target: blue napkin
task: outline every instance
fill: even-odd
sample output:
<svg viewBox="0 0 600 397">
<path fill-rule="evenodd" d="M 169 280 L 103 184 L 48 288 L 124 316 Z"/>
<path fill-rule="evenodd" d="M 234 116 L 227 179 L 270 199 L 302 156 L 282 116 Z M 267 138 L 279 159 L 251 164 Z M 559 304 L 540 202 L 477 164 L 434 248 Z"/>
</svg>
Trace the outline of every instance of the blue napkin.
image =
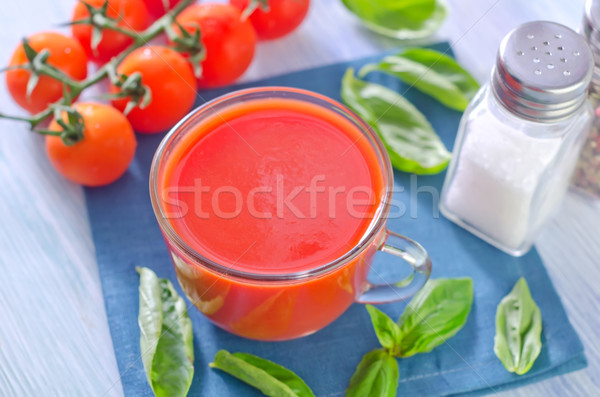
<svg viewBox="0 0 600 397">
<path fill-rule="evenodd" d="M 474 283 L 475 297 L 471 313 L 465 326 L 456 336 L 430 353 L 399 360 L 400 378 L 398 393 L 402 395 L 436 395 L 483 394 L 519 386 L 585 367 L 586 361 L 581 342 L 573 329 L 537 252 L 533 250 L 523 258 L 513 258 L 499 251 L 443 218 L 437 212 L 437 199 L 429 186 L 440 192 L 444 174 L 414 177 L 397 171 L 394 184 L 405 187 L 393 197 L 399 204 L 388 228 L 418 240 L 429 252 L 433 261 L 433 277 L 471 277 Z M 114 184 L 101 188 L 86 189 L 85 193 L 113 343 L 125 395 L 151 396 L 140 356 L 138 316 L 138 277 L 134 266 L 149 266 L 161 277 L 169 277 L 178 287 L 170 260 L 151 207 L 148 190 L 148 177 L 152 156 L 164 134 L 138 136 L 139 145 L 135 159 L 128 173 Z M 214 326 L 193 307 L 189 311 L 193 324 L 196 361 L 190 396 L 259 396 L 260 392 L 219 371 L 209 369 L 208 364 L 219 349 L 252 353 L 286 366 L 302 377 L 318 396 L 342 396 L 354 369 L 364 354 L 379 346 L 363 305 L 355 304 L 331 325 L 313 335 L 292 341 L 272 343 L 247 340 L 228 333 Z M 507 372 L 493 353 L 496 306 L 521 275 L 525 277 L 543 316 L 543 350 L 529 373 L 520 377 Z M 236 88 L 271 85 L 299 87 L 317 92 L 339 100 L 340 79 L 348 66 L 359 67 L 382 57 L 377 56 L 284 75 L 228 88 L 201 92 L 198 104 Z M 448 148 L 452 148 L 461 114 L 448 109 L 412 88 L 405 94 L 428 118 Z M 373 76 L 372 79 L 403 93 L 408 88 L 390 76 Z M 382 306 L 383 311 L 397 319 L 407 303 L 400 302 Z M 383 261 L 391 259 L 380 254 L 374 262 L 381 274 Z M 447 43 L 432 46 L 441 51 L 449 50 Z"/>
</svg>

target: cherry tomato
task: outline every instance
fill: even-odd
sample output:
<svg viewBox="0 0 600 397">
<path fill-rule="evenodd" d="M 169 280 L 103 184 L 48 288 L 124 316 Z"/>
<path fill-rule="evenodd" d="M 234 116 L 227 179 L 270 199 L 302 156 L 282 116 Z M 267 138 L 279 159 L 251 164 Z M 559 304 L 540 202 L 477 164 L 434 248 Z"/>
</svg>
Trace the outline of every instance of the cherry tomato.
<svg viewBox="0 0 600 397">
<path fill-rule="evenodd" d="M 268 0 L 269 7 L 269 11 L 265 12 L 259 7 L 251 14 L 250 19 L 256 31 L 257 35 L 260 39 L 272 39 L 279 38 L 288 34 L 298 27 L 304 19 L 307 14 L 309 7 L 310 0 Z M 231 4 L 241 10 L 245 10 L 251 0 L 229 0 Z"/>
<path fill-rule="evenodd" d="M 254 55 L 256 43 L 256 34 L 250 22 L 241 20 L 241 12 L 236 8 L 227 4 L 196 4 L 187 8 L 177 17 L 177 21 L 188 31 L 193 32 L 199 27 L 201 31 L 201 39 L 206 51 L 206 57 L 202 64 L 202 75 L 198 82 L 200 87 L 214 87 L 226 85 L 240 77 L 250 64 Z"/>
<path fill-rule="evenodd" d="M 72 33 L 74 37 L 78 39 L 83 46 L 90 59 L 97 63 L 101 64 L 106 62 L 133 43 L 133 39 L 122 33 L 106 29 L 102 30 L 102 38 L 97 47 L 96 51 L 91 49 L 92 27 L 86 24 L 76 24 L 72 26 Z M 144 3 L 142 0 L 108 0 L 108 8 L 107 12 L 108 16 L 119 20 L 118 26 L 131 30 L 140 31 L 144 29 L 148 26 L 149 20 L 148 12 Z M 89 13 L 83 2 L 79 1 L 76 5 L 73 12 L 72 21 L 77 21 L 89 17 Z M 102 6 L 106 0 L 85 0 L 86 3 L 97 8 Z"/>
<path fill-rule="evenodd" d="M 50 53 L 47 63 L 59 69 L 75 80 L 83 80 L 87 74 L 87 59 L 84 49 L 77 40 L 54 32 L 36 33 L 28 38 L 29 45 L 38 52 L 47 49 Z M 21 107 L 32 113 L 36 113 L 42 111 L 51 103 L 55 102 L 63 96 L 63 87 L 61 82 L 48 76 L 40 76 L 39 81 L 28 99 L 26 94 L 28 82 L 31 74 L 28 70 L 20 69 L 6 71 L 6 81 L 7 87 L 13 98 Z M 28 62 L 22 44 L 15 49 L 8 66 L 22 65 Z"/>
<path fill-rule="evenodd" d="M 73 182 L 87 186 L 102 186 L 113 182 L 125 173 L 134 156 L 137 143 L 132 127 L 124 115 L 111 106 L 97 103 L 78 103 L 73 106 L 83 117 L 85 126 L 84 139 L 70 146 L 66 146 L 59 136 L 46 136 L 46 148 L 50 161 L 56 170 L 62 175 Z M 48 129 L 55 131 L 60 131 L 61 127 L 53 120 Z"/>
<path fill-rule="evenodd" d="M 161 17 L 166 14 L 166 12 L 174 8 L 175 5 L 182 0 L 143 0 L 147 8 L 149 14 L 153 19 L 157 19 Z"/>
<path fill-rule="evenodd" d="M 191 66 L 183 56 L 174 50 L 160 46 L 150 46 L 137 49 L 126 57 L 117 69 L 117 73 L 129 75 L 139 71 L 142 76 L 142 82 L 151 89 L 151 102 L 143 109 L 136 107 L 129 112 L 127 117 L 136 131 L 147 133 L 154 133 L 166 130 L 171 127 L 185 115 L 186 115 L 194 103 L 196 96 L 196 81 Z M 122 99 L 113 100 L 113 104 L 118 110 L 124 111 L 129 98 Z M 112 86 L 111 92 L 119 92 L 119 88 Z"/>
</svg>

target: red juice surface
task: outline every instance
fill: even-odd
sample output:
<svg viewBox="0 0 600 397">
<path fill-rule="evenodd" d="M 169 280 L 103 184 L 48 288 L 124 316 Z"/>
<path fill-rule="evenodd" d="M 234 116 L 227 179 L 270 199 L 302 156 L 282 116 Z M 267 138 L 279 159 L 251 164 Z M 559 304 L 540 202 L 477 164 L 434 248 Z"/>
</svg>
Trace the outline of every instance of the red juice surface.
<svg viewBox="0 0 600 397">
<path fill-rule="evenodd" d="M 368 140 L 355 125 L 334 111 L 312 104 L 290 99 L 260 99 L 233 105 L 201 121 L 177 143 L 166 161 L 161 179 L 163 206 L 175 231 L 192 248 L 201 255 L 219 264 L 252 273 L 282 274 L 307 270 L 323 265 L 340 257 L 357 245 L 372 221 L 381 199 L 384 180 L 377 156 Z"/>
</svg>

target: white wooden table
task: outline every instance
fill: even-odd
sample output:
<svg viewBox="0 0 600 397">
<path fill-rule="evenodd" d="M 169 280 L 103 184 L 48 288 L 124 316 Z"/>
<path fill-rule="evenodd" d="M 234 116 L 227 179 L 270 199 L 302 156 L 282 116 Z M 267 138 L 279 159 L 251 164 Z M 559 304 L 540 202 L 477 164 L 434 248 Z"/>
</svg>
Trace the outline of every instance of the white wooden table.
<svg viewBox="0 0 600 397">
<path fill-rule="evenodd" d="M 0 396 L 121 396 L 122 391 L 106 318 L 94 252 L 81 188 L 65 181 L 54 172 L 46 158 L 40 137 L 28 133 L 25 125 L 0 120 Z M 561 212 L 539 239 L 537 244 L 570 317 L 585 345 L 589 364 L 587 369 L 519 389 L 510 395 L 535 396 L 600 395 L 600 316 L 598 310 L 600 301 L 600 217 L 600 205 L 591 205 L 571 193 L 564 202 Z M 523 22 L 536 19 L 553 20 L 575 28 L 579 28 L 584 0 L 559 1 L 555 0 L 452 0 L 450 16 L 437 37 L 451 41 L 461 63 L 481 81 L 486 81 L 500 40 L 510 29 Z M 282 40 L 261 44 L 254 63 L 243 79 L 248 80 L 367 55 L 398 44 L 366 32 L 341 5 L 340 0 L 313 0 L 312 9 L 304 25 L 293 35 Z M 0 11 L 0 65 L 6 65 L 12 51 L 22 36 L 36 31 L 52 29 L 69 18 L 75 0 L 4 0 Z M 20 112 L 9 98 L 3 79 L 0 89 L 0 109 L 8 113 Z"/>
</svg>

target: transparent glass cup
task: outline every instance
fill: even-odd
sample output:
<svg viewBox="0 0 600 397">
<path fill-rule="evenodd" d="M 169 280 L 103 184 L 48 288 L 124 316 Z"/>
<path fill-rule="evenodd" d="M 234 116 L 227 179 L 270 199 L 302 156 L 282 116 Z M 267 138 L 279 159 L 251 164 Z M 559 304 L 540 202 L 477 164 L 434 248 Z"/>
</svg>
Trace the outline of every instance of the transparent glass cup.
<svg viewBox="0 0 600 397">
<path fill-rule="evenodd" d="M 384 303 L 406 299 L 418 291 L 428 280 L 431 270 L 431 260 L 422 246 L 413 240 L 390 231 L 385 226 L 390 207 L 393 184 L 393 174 L 389 158 L 381 141 L 369 126 L 345 106 L 324 96 L 299 89 L 280 87 L 265 87 L 237 91 L 218 98 L 194 110 L 177 124 L 162 141 L 156 152 L 152 163 L 150 179 L 150 194 L 154 211 L 172 258 L 179 283 L 190 301 L 217 326 L 243 337 L 259 340 L 275 341 L 293 339 L 316 332 L 335 320 L 353 303 Z M 358 243 L 338 258 L 328 263 L 323 263 L 304 271 L 282 274 L 251 273 L 217 263 L 194 250 L 174 229 L 169 221 L 160 190 L 164 176 L 164 164 L 182 138 L 203 120 L 237 104 L 265 98 L 306 102 L 340 114 L 357 128 L 377 154 L 378 166 L 384 179 L 384 190 L 374 216 Z M 394 280 L 381 284 L 372 284 L 367 279 L 373 257 L 378 250 L 402 259 L 388 265 L 408 264 L 412 269 L 412 274 L 404 280 Z"/>
</svg>

